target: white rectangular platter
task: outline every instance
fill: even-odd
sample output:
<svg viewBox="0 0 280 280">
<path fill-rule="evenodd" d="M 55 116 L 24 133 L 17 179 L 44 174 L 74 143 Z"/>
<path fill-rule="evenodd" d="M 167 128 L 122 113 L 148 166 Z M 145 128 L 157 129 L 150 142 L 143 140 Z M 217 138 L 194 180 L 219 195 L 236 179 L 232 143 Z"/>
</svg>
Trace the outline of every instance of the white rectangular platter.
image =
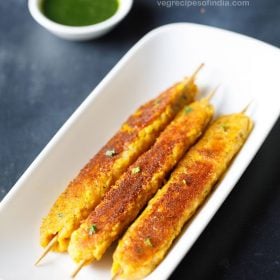
<svg viewBox="0 0 280 280">
<path fill-rule="evenodd" d="M 75 266 L 67 254 L 57 254 L 51 253 L 44 259 L 39 267 L 32 265 L 42 251 L 39 245 L 39 228 L 42 217 L 46 215 L 55 199 L 64 189 L 67 184 L 78 172 L 82 167 L 114 133 L 125 119 L 142 103 L 152 98 L 175 82 L 188 75 L 203 61 L 206 65 L 197 82 L 203 93 L 221 84 L 220 88 L 213 101 L 218 114 L 238 112 L 249 102 L 254 100 L 249 112 L 255 123 L 255 127 L 250 137 L 222 180 L 195 217 L 184 230 L 163 261 L 147 279 L 152 280 L 167 279 L 183 257 L 188 251 L 226 198 L 255 155 L 279 116 L 280 106 L 279 84 L 280 62 L 280 51 L 276 48 L 250 38 L 230 32 L 194 24 L 181 23 L 164 26 L 149 33 L 132 48 L 82 104 L 60 130 L 36 159 L 0 204 L 0 280 L 35 279 L 70 279 L 69 275 Z M 110 279 L 110 271 L 112 260 L 112 248 L 101 262 L 85 267 L 76 279 Z"/>
</svg>

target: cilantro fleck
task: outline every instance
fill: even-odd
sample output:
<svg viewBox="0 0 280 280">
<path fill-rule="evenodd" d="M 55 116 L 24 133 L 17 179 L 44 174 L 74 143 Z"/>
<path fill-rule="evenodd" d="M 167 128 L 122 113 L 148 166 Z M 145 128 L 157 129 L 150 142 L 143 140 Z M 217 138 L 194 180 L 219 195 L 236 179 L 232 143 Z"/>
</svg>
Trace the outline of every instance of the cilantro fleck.
<svg viewBox="0 0 280 280">
<path fill-rule="evenodd" d="M 229 128 L 227 125 L 223 124 L 222 123 L 221 128 L 225 131 L 223 132 L 227 132 Z"/>
<path fill-rule="evenodd" d="M 56 215 L 60 218 L 61 218 L 65 215 L 63 213 L 59 213 Z"/>
<path fill-rule="evenodd" d="M 150 238 L 149 237 L 144 240 L 145 245 L 150 246 L 148 247 L 153 247 L 153 245 Z"/>
<path fill-rule="evenodd" d="M 116 155 L 116 153 L 115 149 L 110 149 L 112 150 L 107 150 L 105 153 L 105 155 L 109 157 L 114 157 L 112 156 Z"/>
<path fill-rule="evenodd" d="M 135 166 L 132 170 L 132 174 L 135 174 L 140 173 L 141 169 L 138 165 L 136 168 Z"/>
<path fill-rule="evenodd" d="M 92 225 L 91 225 L 88 232 L 89 232 L 89 235 L 91 235 L 95 234 L 97 230 L 97 226 L 94 224 Z"/>
<path fill-rule="evenodd" d="M 185 106 L 184 112 L 185 110 L 185 114 L 187 114 L 193 111 L 193 109 L 191 107 L 187 106 L 186 108 Z"/>
<path fill-rule="evenodd" d="M 156 105 L 159 105 L 160 104 L 162 100 L 160 99 L 156 99 L 155 102 Z"/>
</svg>

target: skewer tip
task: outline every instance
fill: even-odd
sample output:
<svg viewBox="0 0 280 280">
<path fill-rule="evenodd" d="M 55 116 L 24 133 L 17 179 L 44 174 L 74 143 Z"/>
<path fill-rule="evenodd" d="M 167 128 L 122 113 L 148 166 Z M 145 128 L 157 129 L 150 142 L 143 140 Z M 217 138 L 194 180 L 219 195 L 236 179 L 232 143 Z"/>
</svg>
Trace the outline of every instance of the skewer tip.
<svg viewBox="0 0 280 280">
<path fill-rule="evenodd" d="M 79 272 L 84 266 L 86 263 L 86 262 L 84 259 L 83 261 L 79 263 L 79 264 L 73 272 L 72 271 L 71 277 L 73 278 L 77 277 L 76 276 Z"/>
<path fill-rule="evenodd" d="M 186 77 L 185 80 L 185 84 L 187 84 L 194 81 L 196 78 L 196 77 L 200 71 L 204 66 L 204 63 L 201 63 L 192 74 L 190 77 Z"/>
<path fill-rule="evenodd" d="M 210 101 L 216 93 L 218 90 L 220 86 L 221 85 L 217 85 L 205 98 L 206 101 Z"/>
<path fill-rule="evenodd" d="M 252 101 L 250 101 L 241 112 L 241 114 L 245 114 L 248 110 L 252 103 Z"/>
<path fill-rule="evenodd" d="M 34 264 L 36 267 L 40 262 L 48 253 L 54 246 L 56 244 L 58 237 L 58 235 L 55 235 L 53 238 L 45 248 L 45 249 L 42 254 L 36 261 Z"/>
<path fill-rule="evenodd" d="M 197 75 L 204 66 L 206 64 L 202 63 L 201 63 L 191 76 L 189 80 L 192 81 L 195 79 Z"/>
</svg>

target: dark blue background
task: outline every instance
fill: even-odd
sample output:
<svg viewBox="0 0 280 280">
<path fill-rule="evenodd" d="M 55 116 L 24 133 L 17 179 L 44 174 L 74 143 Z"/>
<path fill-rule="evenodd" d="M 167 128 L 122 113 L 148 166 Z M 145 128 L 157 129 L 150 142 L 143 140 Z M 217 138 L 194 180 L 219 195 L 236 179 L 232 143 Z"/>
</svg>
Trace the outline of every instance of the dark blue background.
<svg viewBox="0 0 280 280">
<path fill-rule="evenodd" d="M 206 7 L 205 12 L 197 8 L 159 8 L 154 0 L 138 0 L 127 18 L 112 32 L 107 36 L 92 42 L 78 43 L 64 41 L 51 35 L 34 22 L 28 12 L 25 0 L 0 0 L 0 199 L 3 198 L 19 177 L 70 115 L 107 73 L 136 41 L 153 28 L 172 22 L 188 21 L 211 25 L 243 33 L 280 47 L 280 0 L 250 0 L 250 7 L 235 8 L 223 7 Z M 279 181 L 280 151 L 280 123 L 279 120 L 272 132 L 232 193 L 199 239 L 174 273 L 170 279 L 233 279 L 280 279 L 280 221 L 279 216 L 280 206 L 280 185 Z M 279 94 L 279 89 L 275 89 L 275 94 Z"/>
</svg>

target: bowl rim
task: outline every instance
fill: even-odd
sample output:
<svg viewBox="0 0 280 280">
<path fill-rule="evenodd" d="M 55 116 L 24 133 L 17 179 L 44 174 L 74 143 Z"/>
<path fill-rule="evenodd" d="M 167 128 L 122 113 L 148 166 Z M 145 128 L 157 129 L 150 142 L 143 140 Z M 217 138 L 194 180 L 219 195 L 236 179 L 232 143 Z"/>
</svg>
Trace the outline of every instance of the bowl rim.
<svg viewBox="0 0 280 280">
<path fill-rule="evenodd" d="M 79 35 L 98 32 L 108 29 L 112 27 L 121 21 L 128 13 L 131 9 L 134 0 L 118 0 L 119 6 L 115 14 L 109 18 L 102 22 L 90 25 L 84 26 L 70 26 L 57 23 L 53 21 L 46 16 L 45 16 L 40 7 L 40 3 L 45 0 L 28 0 L 28 8 L 33 18 L 42 26 L 49 30 L 56 32 L 72 35 L 74 34 Z"/>
</svg>

